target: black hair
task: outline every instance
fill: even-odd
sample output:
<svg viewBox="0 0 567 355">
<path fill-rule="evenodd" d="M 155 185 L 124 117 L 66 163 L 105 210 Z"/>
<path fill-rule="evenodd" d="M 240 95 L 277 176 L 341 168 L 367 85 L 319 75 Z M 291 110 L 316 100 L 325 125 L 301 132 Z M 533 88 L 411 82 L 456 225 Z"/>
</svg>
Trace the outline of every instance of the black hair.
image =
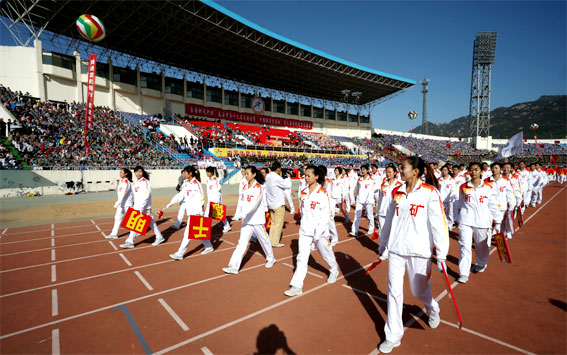
<svg viewBox="0 0 567 355">
<path fill-rule="evenodd" d="M 418 178 L 425 174 L 425 182 L 428 184 L 433 186 L 438 189 L 438 182 L 432 169 L 430 165 L 425 163 L 422 158 L 416 156 L 412 156 L 405 159 L 411 165 L 413 169 L 418 169 L 419 173 L 418 174 Z"/>
<path fill-rule="evenodd" d="M 468 170 L 471 170 L 472 166 L 476 165 L 477 166 L 481 169 L 482 169 L 482 167 L 481 163 L 477 162 L 470 162 L 468 166 Z"/>
<path fill-rule="evenodd" d="M 506 165 L 510 165 L 510 166 L 513 170 L 514 166 L 515 165 L 511 162 L 505 162 L 501 165 L 503 166 Z"/>
<path fill-rule="evenodd" d="M 319 165 L 318 167 L 321 171 L 324 176 L 326 177 L 327 175 L 327 167 L 323 165 Z"/>
<path fill-rule="evenodd" d="M 459 170 L 462 166 L 463 169 L 465 166 L 464 164 L 460 164 L 459 166 Z"/>
<path fill-rule="evenodd" d="M 395 174 L 397 171 L 396 167 L 394 165 L 390 164 L 387 166 L 386 166 L 385 170 L 389 169 L 388 168 L 392 169 Z"/>
<path fill-rule="evenodd" d="M 361 164 L 360 169 L 364 168 L 368 171 L 369 170 L 369 166 L 366 164 L 363 165 L 362 166 Z"/>
<path fill-rule="evenodd" d="M 149 178 L 149 174 L 147 173 L 143 167 L 138 165 L 134 168 L 134 172 L 139 171 L 141 170 L 142 172 L 142 177 L 146 179 L 147 180 L 151 179 Z"/>
<path fill-rule="evenodd" d="M 449 164 L 446 164 L 442 166 L 440 170 L 443 170 L 443 168 L 447 168 L 448 170 L 448 172 L 449 176 L 453 177 L 452 169 L 450 168 Z"/>
<path fill-rule="evenodd" d="M 182 170 L 188 173 L 191 173 L 192 177 L 194 177 L 197 181 L 201 182 L 200 175 L 199 171 L 193 166 L 187 166 Z"/>
<path fill-rule="evenodd" d="M 502 169 L 502 164 L 498 162 L 493 162 L 490 166 L 491 170 L 494 166 L 497 166 Z"/>
<path fill-rule="evenodd" d="M 123 171 L 126 176 L 127 180 L 131 182 L 133 181 L 133 176 L 132 171 L 127 168 L 122 168 L 121 170 Z"/>
<path fill-rule="evenodd" d="M 265 181 L 264 177 L 262 175 L 258 169 L 254 166 L 249 166 L 245 169 L 250 170 L 251 174 L 255 174 L 254 180 L 255 179 L 259 184 L 263 185 Z"/>
<path fill-rule="evenodd" d="M 375 168 L 374 167 L 378 168 L 378 165 L 374 163 L 375 164 L 371 164 L 371 168 Z"/>
<path fill-rule="evenodd" d="M 260 171 L 262 171 L 266 173 L 267 175 L 269 172 L 270 171 L 266 168 L 261 168 Z"/>
<path fill-rule="evenodd" d="M 210 166 L 205 169 L 207 173 L 212 173 L 213 176 L 218 177 L 218 173 L 215 167 Z"/>
<path fill-rule="evenodd" d="M 281 165 L 279 161 L 275 161 L 271 164 L 270 169 L 270 170 L 274 172 L 278 169 L 281 168 Z"/>
<path fill-rule="evenodd" d="M 325 182 L 325 175 L 322 174 L 322 172 L 317 166 L 313 165 L 307 165 L 309 166 L 305 169 L 308 170 L 312 170 L 314 175 L 318 176 L 317 177 L 317 183 L 323 186 Z"/>
<path fill-rule="evenodd" d="M 342 175 L 343 169 L 342 167 L 335 167 L 334 171 L 335 169 L 335 171 L 337 170 L 339 171 L 339 175 Z"/>
</svg>

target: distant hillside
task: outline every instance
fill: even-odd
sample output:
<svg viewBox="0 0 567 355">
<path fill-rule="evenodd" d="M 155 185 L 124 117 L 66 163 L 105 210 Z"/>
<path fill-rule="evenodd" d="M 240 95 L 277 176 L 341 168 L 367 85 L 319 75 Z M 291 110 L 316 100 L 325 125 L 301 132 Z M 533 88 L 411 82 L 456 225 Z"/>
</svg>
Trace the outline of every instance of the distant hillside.
<svg viewBox="0 0 567 355">
<path fill-rule="evenodd" d="M 536 132 L 539 139 L 562 138 L 567 138 L 567 113 L 566 108 L 567 96 L 563 95 L 557 96 L 542 96 L 538 100 L 530 102 L 519 103 L 509 107 L 502 107 L 494 109 L 491 113 L 491 121 L 490 134 L 493 138 L 500 139 L 509 138 L 520 131 L 524 131 L 524 137 L 530 137 L 534 135 L 534 131 L 529 130 L 532 123 L 536 123 L 540 126 Z M 447 123 L 429 123 L 428 128 L 431 134 L 441 136 L 449 136 L 464 137 L 469 136 L 469 121 L 468 116 L 455 119 Z M 414 132 L 421 133 L 421 125 L 414 129 Z"/>
</svg>

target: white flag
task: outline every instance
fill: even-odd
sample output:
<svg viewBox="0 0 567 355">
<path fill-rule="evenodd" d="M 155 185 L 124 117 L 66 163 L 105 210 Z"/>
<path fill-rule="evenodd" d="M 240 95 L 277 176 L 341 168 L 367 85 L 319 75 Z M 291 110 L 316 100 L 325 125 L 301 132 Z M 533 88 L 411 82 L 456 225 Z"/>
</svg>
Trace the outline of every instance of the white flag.
<svg viewBox="0 0 567 355">
<path fill-rule="evenodd" d="M 523 153 L 523 132 L 519 132 L 511 138 L 509 140 L 505 146 L 501 148 L 499 153 L 496 159 L 506 158 L 515 155 Z"/>
</svg>

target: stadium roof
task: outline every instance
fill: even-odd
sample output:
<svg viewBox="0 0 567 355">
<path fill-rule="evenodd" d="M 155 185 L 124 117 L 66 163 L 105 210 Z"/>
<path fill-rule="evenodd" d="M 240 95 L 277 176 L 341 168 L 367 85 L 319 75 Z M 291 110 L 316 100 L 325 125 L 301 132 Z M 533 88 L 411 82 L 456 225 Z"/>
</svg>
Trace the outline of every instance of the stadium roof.
<svg viewBox="0 0 567 355">
<path fill-rule="evenodd" d="M 38 28 L 76 39 L 81 38 L 75 26 L 76 19 L 82 14 L 93 14 L 104 22 L 108 36 L 98 44 L 108 49 L 179 68 L 254 85 L 327 100 L 341 101 L 345 95 L 343 89 L 361 93 L 357 103 L 361 105 L 375 101 L 414 85 L 414 81 L 361 66 L 314 49 L 276 34 L 253 23 L 209 0 L 197 1 L 112 1 L 101 0 L 79 1 L 37 1 L 9 0 L 0 2 L 1 13 L 14 21 L 23 21 Z"/>
</svg>

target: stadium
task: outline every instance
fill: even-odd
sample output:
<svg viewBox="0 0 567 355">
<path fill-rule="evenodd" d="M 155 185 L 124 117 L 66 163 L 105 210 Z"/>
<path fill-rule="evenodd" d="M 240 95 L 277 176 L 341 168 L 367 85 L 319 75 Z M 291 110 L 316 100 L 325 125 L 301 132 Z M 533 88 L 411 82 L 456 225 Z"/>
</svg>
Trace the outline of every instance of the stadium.
<svg viewBox="0 0 567 355">
<path fill-rule="evenodd" d="M 375 107 L 418 86 L 415 80 L 373 69 L 337 57 L 274 33 L 209 0 L 145 2 L 7 1 L 0 3 L 2 23 L 17 45 L 0 47 L 1 214 L 0 219 L 0 347 L 3 353 L 167 353 L 224 354 L 327 353 L 372 354 L 392 351 L 402 353 L 565 353 L 566 305 L 565 225 L 567 169 L 567 137 L 548 139 L 493 139 L 488 133 L 490 117 L 483 117 L 482 90 L 474 86 L 474 63 L 471 102 L 472 134 L 447 137 L 373 127 L 371 113 Z M 397 250 L 381 237 L 393 214 L 381 216 L 381 203 L 397 205 L 395 186 L 410 186 L 404 168 L 408 161 L 425 162 L 418 184 L 428 185 L 427 170 L 436 175 L 432 193 L 445 197 L 441 184 L 454 178 L 454 196 L 440 202 L 441 224 L 449 222 L 447 242 L 430 248 L 426 274 L 401 275 L 400 322 L 404 339 L 383 347 L 390 333 L 392 264 Z M 462 270 L 465 218 L 459 222 L 459 191 L 470 182 L 476 161 L 483 186 L 499 186 L 494 176 L 502 176 L 513 199 L 489 228 L 483 243 L 475 233 L 471 274 Z M 322 219 L 306 210 L 304 202 L 312 198 L 309 184 L 325 186 L 331 218 L 322 241 L 314 236 L 310 252 L 305 231 Z M 248 246 L 254 225 L 246 213 L 245 191 L 261 184 L 259 200 L 262 236 Z M 146 233 L 131 226 L 126 208 L 139 206 L 138 184 L 146 179 Z M 269 185 L 276 178 L 286 183 L 284 205 L 273 209 Z M 416 275 L 422 278 L 442 316 L 414 292 Z M 195 238 L 193 216 L 209 222 L 208 240 L 183 244 Z M 479 258 L 481 244 L 487 244 L 490 269 Z M 365 179 L 377 181 L 368 197 L 362 187 Z M 338 200 L 329 186 L 342 178 Z M 437 233 L 429 211 L 425 228 Z M 300 287 L 292 282 L 307 264 Z M 125 205 L 124 182 L 134 199 Z M 477 98 L 476 122 L 472 107 L 474 94 Z M 442 263 L 447 272 L 435 271 Z M 308 183 L 314 175 L 323 180 Z"/>
</svg>

